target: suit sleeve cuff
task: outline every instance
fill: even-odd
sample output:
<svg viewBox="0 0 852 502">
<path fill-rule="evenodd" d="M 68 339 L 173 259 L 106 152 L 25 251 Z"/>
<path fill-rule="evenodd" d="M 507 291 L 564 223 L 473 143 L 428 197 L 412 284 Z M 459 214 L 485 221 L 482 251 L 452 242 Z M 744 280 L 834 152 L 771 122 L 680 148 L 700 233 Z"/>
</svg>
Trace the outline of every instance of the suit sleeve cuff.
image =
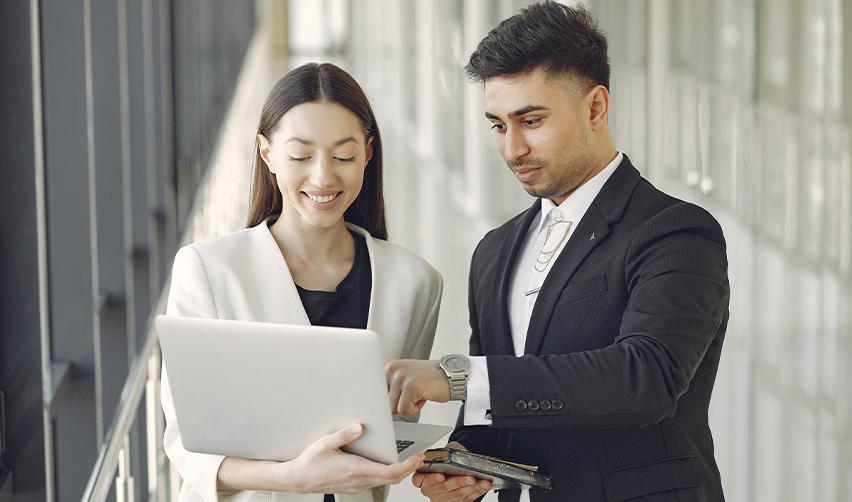
<svg viewBox="0 0 852 502">
<path fill-rule="evenodd" d="M 491 425 L 492 421 L 486 416 L 491 407 L 490 398 L 490 387 L 486 359 L 483 355 L 482 356 L 469 357 L 470 363 L 470 372 L 467 384 L 467 396 L 464 409 L 464 425 Z"/>
</svg>

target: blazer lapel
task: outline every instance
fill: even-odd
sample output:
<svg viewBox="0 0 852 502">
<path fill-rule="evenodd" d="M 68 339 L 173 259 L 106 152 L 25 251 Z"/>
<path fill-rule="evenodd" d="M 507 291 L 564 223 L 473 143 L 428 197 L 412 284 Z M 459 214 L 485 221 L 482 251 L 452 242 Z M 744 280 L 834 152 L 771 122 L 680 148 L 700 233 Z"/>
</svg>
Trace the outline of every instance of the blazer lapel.
<svg viewBox="0 0 852 502">
<path fill-rule="evenodd" d="M 639 174 L 625 154 L 623 161 L 604 185 L 583 217 L 553 265 L 542 286 L 532 313 L 525 343 L 524 354 L 538 354 L 551 318 L 556 301 L 577 269 L 591 252 L 610 234 L 610 225 L 619 221 L 634 189 L 640 178 Z"/>
<path fill-rule="evenodd" d="M 281 323 L 286 324 L 309 325 L 310 322 L 285 259 L 265 221 L 252 229 L 258 251 L 258 257 L 255 262 L 255 266 L 261 268 L 258 272 L 257 288 L 263 288 L 263 295 L 267 297 L 261 302 L 266 308 L 258 321 Z"/>
<path fill-rule="evenodd" d="M 400 314 L 400 305 L 404 304 L 411 290 L 411 285 L 404 280 L 398 280 L 399 270 L 393 270 L 385 251 L 371 235 L 368 231 L 356 225 L 347 222 L 347 226 L 350 230 L 359 234 L 365 239 L 371 267 L 371 289 L 367 328 L 378 333 L 383 356 L 386 361 L 398 358 L 398 348 L 396 344 L 408 334 L 409 317 Z"/>
<path fill-rule="evenodd" d="M 514 263 L 531 224 L 535 217 L 540 212 L 541 202 L 539 198 L 516 223 L 510 234 L 510 238 L 503 242 L 498 262 L 501 267 L 499 271 L 498 282 L 497 312 L 499 313 L 495 322 L 495 336 L 493 340 L 495 347 L 489 347 L 485 353 L 503 355 L 515 355 L 509 316 L 508 294 Z"/>
<path fill-rule="evenodd" d="M 385 287 L 387 283 L 396 284 L 392 281 L 387 281 L 382 272 L 376 264 L 379 251 L 373 238 L 366 230 L 353 224 L 347 222 L 347 228 L 361 235 L 365 240 L 370 262 L 371 272 L 371 291 L 367 325 L 367 329 L 382 333 L 387 329 L 384 313 L 382 307 L 386 302 L 386 294 Z M 392 290 L 391 295 L 395 294 Z"/>
</svg>

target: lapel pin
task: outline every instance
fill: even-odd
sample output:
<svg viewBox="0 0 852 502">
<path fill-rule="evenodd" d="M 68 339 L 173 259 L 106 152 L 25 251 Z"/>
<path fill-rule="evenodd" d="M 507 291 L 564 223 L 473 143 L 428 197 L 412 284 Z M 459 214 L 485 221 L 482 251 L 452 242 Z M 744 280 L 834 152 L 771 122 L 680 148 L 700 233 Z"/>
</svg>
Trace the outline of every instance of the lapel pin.
<svg viewBox="0 0 852 502">
<path fill-rule="evenodd" d="M 589 240 L 592 241 L 596 239 L 595 234 L 593 231 L 590 235 L 590 236 Z"/>
</svg>

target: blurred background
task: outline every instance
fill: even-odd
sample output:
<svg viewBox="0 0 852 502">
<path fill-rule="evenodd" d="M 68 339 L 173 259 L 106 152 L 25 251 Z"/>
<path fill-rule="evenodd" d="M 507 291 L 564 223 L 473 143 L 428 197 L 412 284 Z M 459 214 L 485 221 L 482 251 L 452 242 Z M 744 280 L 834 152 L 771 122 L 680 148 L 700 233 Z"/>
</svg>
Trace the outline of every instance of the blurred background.
<svg viewBox="0 0 852 502">
<path fill-rule="evenodd" d="M 0 4 L 0 281 L 0 498 L 3 502 L 91 500 L 166 501 L 176 496 L 180 482 L 160 447 L 163 425 L 158 396 L 159 355 L 149 319 L 162 310 L 174 253 L 179 245 L 243 228 L 246 219 L 253 143 L 261 106 L 272 84 L 290 68 L 308 61 L 331 61 L 347 69 L 364 87 L 377 114 L 385 146 L 386 195 L 391 239 L 421 254 L 444 274 L 445 292 L 433 356 L 467 351 L 466 279 L 471 251 L 483 234 L 533 203 L 498 157 L 485 119 L 481 86 L 465 82 L 461 68 L 486 31 L 530 2 L 508 0 L 14 0 Z M 852 1 L 836 0 L 584 0 L 608 36 L 613 73 L 610 124 L 617 145 L 656 186 L 708 208 L 722 224 L 727 238 L 732 292 L 730 324 L 711 406 L 711 424 L 726 497 L 731 501 L 852 501 L 852 87 Z M 454 423 L 456 404 L 427 405 L 422 421 Z M 406 480 L 391 490 L 390 502 L 422 499 Z"/>
</svg>

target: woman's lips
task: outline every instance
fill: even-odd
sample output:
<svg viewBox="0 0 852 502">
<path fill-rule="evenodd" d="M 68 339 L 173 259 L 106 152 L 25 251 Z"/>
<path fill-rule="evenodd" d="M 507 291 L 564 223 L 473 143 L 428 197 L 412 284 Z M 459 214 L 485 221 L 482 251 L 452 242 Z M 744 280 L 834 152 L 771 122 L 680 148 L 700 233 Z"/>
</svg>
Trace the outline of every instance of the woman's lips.
<svg viewBox="0 0 852 502">
<path fill-rule="evenodd" d="M 333 192 L 313 193 L 301 192 L 308 205 L 316 209 L 325 210 L 333 209 L 338 203 L 343 192 Z"/>
</svg>

